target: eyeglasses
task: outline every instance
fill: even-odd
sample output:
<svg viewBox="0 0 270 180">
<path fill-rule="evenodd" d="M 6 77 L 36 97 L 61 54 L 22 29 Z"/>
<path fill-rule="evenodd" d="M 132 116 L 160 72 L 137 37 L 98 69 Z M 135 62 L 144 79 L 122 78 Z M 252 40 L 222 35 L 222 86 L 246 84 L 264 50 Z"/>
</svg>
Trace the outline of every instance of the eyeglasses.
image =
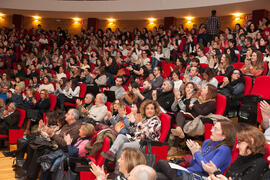
<svg viewBox="0 0 270 180">
<path fill-rule="evenodd" d="M 239 74 L 241 73 L 235 72 L 232 74 L 241 75 Z"/>
</svg>

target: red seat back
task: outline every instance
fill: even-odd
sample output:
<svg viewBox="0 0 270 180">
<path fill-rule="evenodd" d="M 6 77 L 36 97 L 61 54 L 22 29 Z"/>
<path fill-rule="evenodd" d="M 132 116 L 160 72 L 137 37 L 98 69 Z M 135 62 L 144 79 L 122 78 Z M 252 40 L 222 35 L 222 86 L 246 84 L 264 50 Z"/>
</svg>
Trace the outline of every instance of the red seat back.
<svg viewBox="0 0 270 180">
<path fill-rule="evenodd" d="M 102 166 L 104 164 L 105 160 L 105 157 L 104 159 L 102 155 L 101 157 L 101 152 L 107 152 L 109 150 L 110 146 L 110 139 L 107 137 L 105 137 L 104 140 L 103 145 L 101 149 L 97 154 L 92 157 L 91 156 L 91 160 L 93 158 L 95 160 L 95 164 L 99 166 Z M 95 175 L 91 172 L 80 172 L 80 180 L 94 180 L 96 179 Z"/>
<path fill-rule="evenodd" d="M 223 115 L 225 111 L 226 107 L 226 97 L 224 95 L 218 94 L 216 100 L 216 114 L 221 115 Z"/>
<path fill-rule="evenodd" d="M 245 80 L 245 87 L 244 91 L 243 96 L 249 95 L 252 87 L 252 78 L 248 76 L 244 76 Z"/>
<path fill-rule="evenodd" d="M 216 80 L 217 78 L 218 83 L 222 83 L 225 76 L 215 76 Z"/>
<path fill-rule="evenodd" d="M 201 68 L 203 69 L 209 66 L 208 64 L 204 63 L 200 63 Z"/>
<path fill-rule="evenodd" d="M 244 63 L 240 62 L 236 63 L 233 63 L 232 66 L 236 69 L 241 69 L 244 65 Z"/>
<path fill-rule="evenodd" d="M 270 99 L 270 76 L 260 76 L 255 79 L 253 87 L 250 94 L 253 95 L 259 95 L 264 99 Z"/>
<path fill-rule="evenodd" d="M 79 97 L 82 98 L 84 98 L 87 90 L 87 85 L 82 83 L 80 85 L 80 93 Z"/>
<path fill-rule="evenodd" d="M 26 114 L 25 110 L 18 108 L 17 109 L 20 115 L 20 120 L 18 126 L 19 127 L 21 127 L 23 125 L 25 118 Z"/>
<path fill-rule="evenodd" d="M 171 119 L 169 115 L 164 113 L 160 113 L 161 127 L 161 135 L 159 139 L 160 142 L 165 142 L 166 139 L 169 131 L 170 129 L 171 123 Z"/>
<path fill-rule="evenodd" d="M 49 95 L 50 106 L 49 110 L 52 111 L 54 110 L 57 102 L 57 98 L 56 95 L 50 94 Z"/>
</svg>

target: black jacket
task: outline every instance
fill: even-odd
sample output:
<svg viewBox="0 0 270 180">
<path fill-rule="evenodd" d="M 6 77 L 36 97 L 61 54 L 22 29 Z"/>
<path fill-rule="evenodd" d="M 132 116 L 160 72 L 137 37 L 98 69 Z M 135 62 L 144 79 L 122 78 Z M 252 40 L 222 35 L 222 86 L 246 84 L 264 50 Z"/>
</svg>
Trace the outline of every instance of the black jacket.
<svg viewBox="0 0 270 180">
<path fill-rule="evenodd" d="M 172 112 L 171 107 L 172 103 L 173 105 L 174 99 L 174 94 L 172 90 L 167 92 L 162 92 L 162 90 L 158 90 L 157 93 L 157 101 L 161 107 L 167 111 L 168 112 Z"/>
</svg>

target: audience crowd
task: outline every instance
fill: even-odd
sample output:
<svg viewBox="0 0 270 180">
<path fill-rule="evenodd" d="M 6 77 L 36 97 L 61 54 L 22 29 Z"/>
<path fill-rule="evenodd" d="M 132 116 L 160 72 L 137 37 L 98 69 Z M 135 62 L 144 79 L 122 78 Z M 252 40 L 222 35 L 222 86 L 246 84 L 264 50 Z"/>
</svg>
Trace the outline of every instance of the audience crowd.
<svg viewBox="0 0 270 180">
<path fill-rule="evenodd" d="M 210 139 L 204 141 L 202 147 L 186 130 L 194 118 L 215 114 L 218 94 L 224 95 L 228 99 L 224 116 L 231 118 L 237 116 L 245 88 L 245 75 L 255 79 L 260 76 L 270 76 L 270 21 L 266 18 L 261 19 L 258 26 L 252 20 L 248 20 L 243 26 L 236 24 L 233 30 L 228 27 L 223 31 L 219 29 L 220 23 L 213 10 L 212 15 L 205 24 L 195 25 L 189 30 L 181 25 L 166 29 L 161 25 L 150 30 L 137 28 L 130 32 L 120 28 L 113 31 L 109 28 L 105 31 L 89 29 L 73 36 L 59 27 L 55 30 L 44 30 L 41 25 L 30 30 L 5 27 L 0 29 L 0 135 L 8 135 L 9 129 L 18 129 L 20 120 L 19 109 L 25 111 L 24 138 L 18 140 L 18 151 L 5 153 L 8 156 L 16 155 L 16 164 L 23 172 L 17 175 L 27 179 L 49 179 L 59 172 L 59 168 L 67 157 L 79 158 L 79 162 L 84 160 L 91 161 L 91 170 L 98 179 L 107 179 L 104 169 L 95 163 L 94 156 L 99 153 L 106 138 L 109 138 L 111 146 L 107 152 L 102 152 L 101 156 L 111 161 L 116 160 L 114 173 L 117 179 L 175 179 L 182 174 L 165 160 L 160 160 L 153 168 L 146 166 L 147 160 L 139 149 L 142 141 L 160 141 L 163 123 L 162 114 L 166 114 L 171 120 L 170 129 L 167 136 L 172 141 L 168 156 L 178 155 L 181 150 L 192 155 L 187 170 L 191 173 L 214 180 L 219 179 L 250 179 L 270 177 L 267 161 L 262 157 L 266 152 L 266 146 L 270 140 L 270 105 L 265 101 L 261 102 L 261 110 L 263 119 L 260 130 L 250 125 L 239 123 L 236 129 L 229 118 L 224 117 L 214 122 Z M 239 149 L 239 157 L 232 163 L 232 152 L 235 148 Z M 28 159 L 23 159 L 26 152 Z M 265 138 L 261 130 L 265 131 Z M 221 75 L 223 80 L 218 79 Z"/>
</svg>

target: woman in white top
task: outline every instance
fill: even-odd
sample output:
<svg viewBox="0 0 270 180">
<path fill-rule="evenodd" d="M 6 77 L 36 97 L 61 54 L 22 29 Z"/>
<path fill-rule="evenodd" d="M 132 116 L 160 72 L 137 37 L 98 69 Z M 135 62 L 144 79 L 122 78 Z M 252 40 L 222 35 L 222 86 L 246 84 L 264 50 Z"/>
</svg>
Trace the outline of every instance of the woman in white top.
<svg viewBox="0 0 270 180">
<path fill-rule="evenodd" d="M 58 89 L 60 94 L 59 94 L 57 98 L 57 102 L 59 103 L 61 110 L 65 110 L 64 105 L 65 102 L 74 103 L 76 103 L 76 99 L 79 97 L 80 91 L 80 87 L 77 80 L 75 79 L 73 79 L 66 82 L 66 86 L 64 90 L 58 87 L 56 88 Z"/>
<path fill-rule="evenodd" d="M 181 86 L 183 83 L 182 79 L 181 81 L 180 79 L 180 75 L 179 71 L 174 71 L 171 73 L 171 77 L 174 83 L 174 89 L 175 89 L 179 90 Z"/>
<path fill-rule="evenodd" d="M 214 77 L 214 73 L 212 69 L 208 67 L 204 69 L 203 68 L 202 75 L 201 89 L 205 87 L 207 84 L 211 84 L 215 86 L 216 87 L 218 86 L 218 82 L 216 78 Z"/>
<path fill-rule="evenodd" d="M 38 90 L 39 92 L 44 89 L 48 91 L 49 93 L 53 93 L 55 89 L 54 88 L 53 84 L 52 84 L 49 76 L 45 76 L 43 79 L 43 84 L 40 85 Z"/>
<path fill-rule="evenodd" d="M 55 79 L 59 82 L 61 78 L 67 78 L 65 73 L 64 72 L 64 68 L 61 66 L 60 65 L 57 75 L 56 73 L 56 78 L 58 79 Z"/>
<path fill-rule="evenodd" d="M 157 48 L 157 51 L 154 52 L 152 56 L 152 66 L 153 70 L 155 66 L 156 67 L 159 63 L 161 60 L 161 58 L 164 58 L 164 56 L 162 52 L 162 49 L 159 45 Z"/>
</svg>

